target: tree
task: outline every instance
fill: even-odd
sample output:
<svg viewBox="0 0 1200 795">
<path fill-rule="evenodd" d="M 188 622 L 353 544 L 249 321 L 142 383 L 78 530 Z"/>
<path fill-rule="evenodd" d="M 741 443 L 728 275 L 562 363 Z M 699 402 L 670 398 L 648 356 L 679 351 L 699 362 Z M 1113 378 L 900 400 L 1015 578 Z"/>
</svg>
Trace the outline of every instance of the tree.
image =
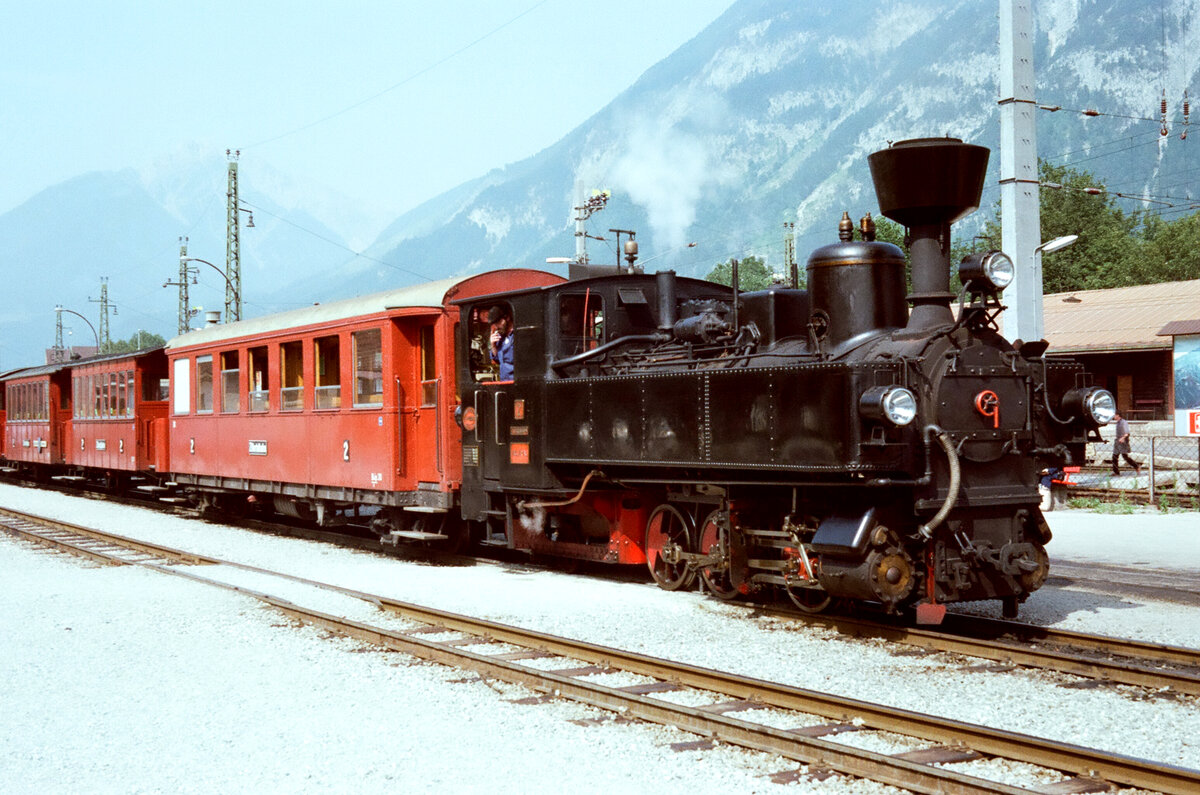
<svg viewBox="0 0 1200 795">
<path fill-rule="evenodd" d="M 774 282 L 774 276 L 762 258 L 751 255 L 739 261 L 739 290 L 750 291 L 768 289 Z M 704 278 L 709 281 L 725 285 L 732 286 L 732 260 L 720 263 Z"/>
<path fill-rule="evenodd" d="M 1041 182 L 1062 185 L 1061 189 L 1041 189 L 1040 216 L 1042 240 L 1050 240 L 1064 235 L 1079 234 L 1081 239 L 1072 246 L 1043 259 L 1043 290 L 1047 293 L 1130 285 L 1136 283 L 1133 274 L 1137 270 L 1138 248 L 1134 234 L 1140 223 L 1138 212 L 1126 214 L 1116 203 L 1116 198 L 1104 193 L 1095 194 L 1084 192 L 1089 188 L 1103 188 L 1091 174 L 1042 162 L 1039 169 Z"/>
<path fill-rule="evenodd" d="M 127 340 L 121 340 L 113 341 L 103 353 L 125 353 L 163 346 L 167 342 L 162 336 L 149 332 L 142 331 L 133 335 Z"/>
<path fill-rule="evenodd" d="M 1132 275 L 1138 284 L 1200 279 L 1200 215 L 1194 214 L 1168 222 L 1156 213 L 1145 217 L 1140 233 L 1142 251 Z"/>
<path fill-rule="evenodd" d="M 1046 294 L 1140 284 L 1137 274 L 1145 270 L 1144 259 L 1147 251 L 1140 245 L 1136 234 L 1142 219 L 1138 212 L 1127 213 L 1118 206 L 1116 197 L 1110 196 L 1092 174 L 1039 161 L 1039 175 L 1042 183 L 1061 187 L 1044 187 L 1039 191 L 1041 238 L 1047 240 L 1076 233 L 1080 238 L 1074 245 L 1043 258 L 1043 290 Z M 985 235 L 994 241 L 1001 240 L 1000 211 L 998 205 L 993 219 L 985 225 Z"/>
</svg>

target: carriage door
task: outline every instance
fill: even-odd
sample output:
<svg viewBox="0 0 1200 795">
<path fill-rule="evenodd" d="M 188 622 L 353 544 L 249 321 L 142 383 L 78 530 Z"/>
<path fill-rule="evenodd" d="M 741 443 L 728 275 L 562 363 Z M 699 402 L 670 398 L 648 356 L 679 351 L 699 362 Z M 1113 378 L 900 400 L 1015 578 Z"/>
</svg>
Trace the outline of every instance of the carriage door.
<svg viewBox="0 0 1200 795">
<path fill-rule="evenodd" d="M 407 457 L 409 468 L 406 474 L 419 482 L 440 483 L 444 478 L 445 469 L 443 436 L 447 431 L 442 425 L 441 407 L 445 387 L 438 374 L 435 325 L 431 319 L 412 328 L 416 356 L 413 363 L 414 387 L 405 397 L 411 422 L 409 426 L 410 433 L 404 453 Z"/>
</svg>

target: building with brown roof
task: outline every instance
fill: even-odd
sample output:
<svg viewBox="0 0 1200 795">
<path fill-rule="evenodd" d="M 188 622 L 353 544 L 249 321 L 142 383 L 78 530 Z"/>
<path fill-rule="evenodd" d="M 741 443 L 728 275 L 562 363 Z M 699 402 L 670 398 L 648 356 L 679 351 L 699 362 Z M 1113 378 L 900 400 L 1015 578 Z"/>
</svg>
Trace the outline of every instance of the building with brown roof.
<svg viewBox="0 0 1200 795">
<path fill-rule="evenodd" d="M 1043 301 L 1045 337 L 1051 344 L 1047 355 L 1069 356 L 1082 362 L 1095 377 L 1095 383 L 1112 391 L 1122 414 L 1132 419 L 1153 420 L 1170 418 L 1172 409 L 1172 338 L 1159 333 L 1167 323 L 1200 321 L 1200 280 L 1194 280 L 1045 295 Z"/>
</svg>

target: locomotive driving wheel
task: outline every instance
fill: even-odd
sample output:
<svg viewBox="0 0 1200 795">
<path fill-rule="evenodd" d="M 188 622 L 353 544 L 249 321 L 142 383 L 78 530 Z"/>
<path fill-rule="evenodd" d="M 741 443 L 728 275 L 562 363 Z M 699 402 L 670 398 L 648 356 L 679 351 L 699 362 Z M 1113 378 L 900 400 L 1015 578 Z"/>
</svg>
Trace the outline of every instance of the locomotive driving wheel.
<svg viewBox="0 0 1200 795">
<path fill-rule="evenodd" d="M 699 532 L 697 550 L 701 556 L 715 556 L 717 561 L 700 569 L 701 577 L 712 593 L 722 599 L 733 600 L 740 596 L 741 592 L 732 582 L 730 573 L 729 512 L 719 509 L 711 512 L 705 520 Z"/>
<path fill-rule="evenodd" d="M 659 587 L 669 591 L 678 590 L 689 586 L 695 579 L 695 570 L 689 567 L 679 554 L 691 550 L 694 533 L 694 524 L 690 516 L 670 504 L 661 504 L 652 512 L 647 522 L 644 547 L 646 554 L 648 568 Z"/>
</svg>

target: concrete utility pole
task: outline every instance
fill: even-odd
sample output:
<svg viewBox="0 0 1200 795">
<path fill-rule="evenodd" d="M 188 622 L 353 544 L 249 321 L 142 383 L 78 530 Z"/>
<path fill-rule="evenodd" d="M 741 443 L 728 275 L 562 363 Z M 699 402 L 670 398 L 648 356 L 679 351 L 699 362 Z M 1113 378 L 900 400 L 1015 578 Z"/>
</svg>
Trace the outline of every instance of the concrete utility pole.
<svg viewBox="0 0 1200 795">
<path fill-rule="evenodd" d="M 226 270 L 227 284 L 225 302 L 225 313 L 226 323 L 240 320 L 242 316 L 242 292 L 240 270 L 240 231 L 238 181 L 238 160 L 240 149 L 231 153 L 227 150 L 228 165 L 227 212 L 227 255 Z"/>
<path fill-rule="evenodd" d="M 799 289 L 799 279 L 798 266 L 795 257 L 795 247 L 794 222 L 785 222 L 783 227 L 787 230 L 784 237 L 784 262 L 786 271 L 791 289 Z"/>
<path fill-rule="evenodd" d="M 1039 186 L 1036 133 L 1035 75 L 1033 61 L 1033 19 L 1030 0 L 1000 0 L 1000 166 L 1002 249 L 1011 256 L 1015 267 L 1015 276 L 1011 285 L 1004 291 L 1003 300 L 1008 309 L 1003 314 L 1003 333 L 1010 340 L 1037 341 L 1044 336 L 1041 274 L 1035 266 L 1035 250 L 1040 243 Z"/>
</svg>

